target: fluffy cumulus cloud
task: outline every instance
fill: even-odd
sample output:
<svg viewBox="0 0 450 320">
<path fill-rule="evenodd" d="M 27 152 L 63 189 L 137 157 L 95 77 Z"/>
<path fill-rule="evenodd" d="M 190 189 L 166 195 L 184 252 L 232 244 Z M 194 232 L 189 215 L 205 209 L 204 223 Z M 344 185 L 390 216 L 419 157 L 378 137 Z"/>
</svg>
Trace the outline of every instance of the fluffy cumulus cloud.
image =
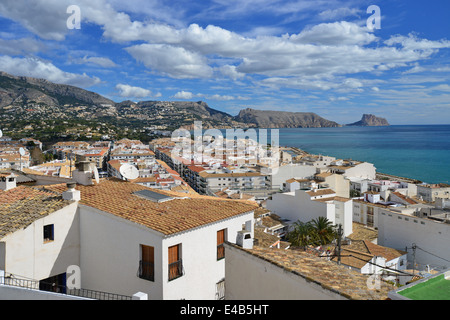
<svg viewBox="0 0 450 320">
<path fill-rule="evenodd" d="M 152 96 L 152 94 L 151 90 L 146 89 L 139 87 L 133 86 L 126 84 L 118 84 L 114 87 L 117 91 L 118 96 L 122 97 L 123 98 L 144 98 Z"/>
<path fill-rule="evenodd" d="M 142 44 L 140 45 L 132 46 L 125 49 L 138 61 L 141 62 L 147 67 L 152 70 L 157 71 L 174 78 L 208 78 L 212 76 L 213 70 L 207 63 L 206 59 L 198 53 L 187 50 L 182 47 L 177 47 L 165 44 Z"/>
<path fill-rule="evenodd" d="M 159 1 L 146 2 L 135 0 L 126 5 L 119 1 L 93 0 L 78 0 L 77 4 L 81 10 L 82 22 L 99 26 L 103 33 L 103 39 L 120 45 L 136 61 L 142 64 L 152 73 L 176 79 L 211 79 L 218 75 L 234 81 L 250 80 L 265 86 L 297 88 L 318 88 L 325 90 L 341 88 L 360 90 L 367 84 L 351 80 L 343 81 L 342 77 L 354 78 L 361 73 L 381 73 L 397 68 L 410 67 L 428 58 L 439 50 L 450 47 L 450 41 L 421 39 L 414 35 L 397 35 L 385 40 L 378 38 L 377 34 L 359 22 L 336 21 L 323 23 L 347 17 L 358 17 L 362 11 L 349 6 L 347 2 L 339 7 L 332 1 L 297 1 L 263 0 L 229 1 L 215 0 L 201 12 L 204 16 L 216 14 L 218 19 L 234 16 L 245 17 L 251 12 L 269 13 L 274 16 L 293 17 L 315 11 L 317 21 L 321 22 L 294 33 L 277 35 L 282 29 L 274 27 L 277 31 L 263 34 L 259 32 L 238 33 L 216 25 L 183 24 L 171 8 Z M 68 17 L 66 10 L 73 0 L 34 0 L 33 10 L 23 10 L 18 0 L 3 0 L 0 4 L 0 14 L 19 23 L 30 31 L 44 39 L 63 40 L 70 32 L 65 24 Z M 117 66 L 111 59 L 91 56 L 80 59 L 80 63 L 99 65 L 108 68 Z M 94 82 L 98 80 L 84 75 L 65 74 L 60 70 L 55 70 L 57 78 L 74 82 L 78 79 Z M 140 7 L 145 8 L 148 19 L 141 19 Z M 51 65 L 35 60 L 35 68 Z M 25 50 L 19 41 L 15 50 Z M 32 60 L 25 60 L 29 65 Z M 224 96 L 216 98 L 230 98 Z"/>
<path fill-rule="evenodd" d="M 2 66 L 2 71 L 19 76 L 25 76 L 45 79 L 52 82 L 60 84 L 66 84 L 86 88 L 97 84 L 101 82 L 99 78 L 95 77 L 91 77 L 85 74 L 79 74 L 66 72 L 61 70 L 50 62 L 35 58 L 32 57 L 20 58 L 5 56 L 0 56 L 0 66 Z"/>
<path fill-rule="evenodd" d="M 98 66 L 105 68 L 114 68 L 118 66 L 118 65 L 111 60 L 111 59 L 103 57 L 91 57 L 85 56 L 82 58 L 76 59 L 75 62 L 81 64 L 93 65 Z"/>
</svg>

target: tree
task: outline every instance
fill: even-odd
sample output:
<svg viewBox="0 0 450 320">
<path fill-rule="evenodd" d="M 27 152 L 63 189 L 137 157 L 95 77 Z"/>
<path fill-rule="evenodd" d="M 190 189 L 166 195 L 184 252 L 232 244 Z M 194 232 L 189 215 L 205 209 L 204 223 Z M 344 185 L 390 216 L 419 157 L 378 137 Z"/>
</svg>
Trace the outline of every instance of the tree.
<svg viewBox="0 0 450 320">
<path fill-rule="evenodd" d="M 320 245 L 324 245 L 332 242 L 337 236 L 337 230 L 335 225 L 325 217 L 318 217 L 317 219 L 313 219 L 311 222 L 313 228 L 315 233 L 316 233 L 316 238 L 318 242 L 317 244 Z"/>
<path fill-rule="evenodd" d="M 317 218 L 305 223 L 300 221 L 295 222 L 293 226 L 293 230 L 288 233 L 287 236 L 288 241 L 294 246 L 305 247 L 309 245 L 317 246 L 321 245 L 325 245 L 330 243 L 337 238 L 337 227 L 333 225 L 331 221 L 324 217 L 319 217 Z"/>
<path fill-rule="evenodd" d="M 301 247 L 305 247 L 309 245 L 313 242 L 315 235 L 312 225 L 310 222 L 306 223 L 300 222 L 302 221 L 298 221 L 294 223 L 294 229 L 290 232 L 287 235 L 288 240 L 292 245 Z"/>
</svg>

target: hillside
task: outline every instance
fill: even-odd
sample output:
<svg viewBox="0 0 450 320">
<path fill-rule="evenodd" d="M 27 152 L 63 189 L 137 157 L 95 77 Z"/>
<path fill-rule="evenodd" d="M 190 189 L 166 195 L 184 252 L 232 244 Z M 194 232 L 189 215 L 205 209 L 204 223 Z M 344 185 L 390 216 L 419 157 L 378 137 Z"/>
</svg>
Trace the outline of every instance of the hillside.
<svg viewBox="0 0 450 320">
<path fill-rule="evenodd" d="M 384 118 L 374 116 L 376 115 L 368 114 L 364 114 L 361 119 L 362 120 L 349 124 L 345 125 L 348 126 L 388 126 L 390 125 L 388 121 Z"/>
<path fill-rule="evenodd" d="M 116 137 L 131 136 L 142 139 L 146 139 L 153 134 L 154 130 L 161 130 L 172 131 L 179 128 L 193 129 L 194 121 L 201 121 L 203 129 L 251 128 L 249 127 L 268 128 L 329 127 L 341 127 L 338 123 L 323 118 L 314 113 L 304 112 L 263 111 L 248 108 L 243 110 L 236 116 L 214 109 L 205 102 L 201 101 L 145 101 L 135 102 L 127 100 L 117 103 L 96 93 L 69 85 L 57 84 L 41 79 L 13 76 L 0 71 L 0 127 L 6 132 L 17 137 L 33 136 L 43 141 L 75 139 L 108 139 Z"/>
<path fill-rule="evenodd" d="M 253 124 L 261 128 L 297 128 L 340 127 L 341 125 L 335 122 L 323 118 L 314 113 L 304 112 L 294 112 L 272 111 L 258 110 L 247 108 L 248 109 L 241 110 L 235 118 L 236 121 Z"/>
<path fill-rule="evenodd" d="M 114 104 L 114 102 L 96 93 L 92 92 L 72 86 L 52 83 L 46 80 L 27 77 L 19 77 L 10 75 L 0 71 L 0 107 L 17 104 L 27 104 L 31 103 L 40 104 L 51 106 L 60 106 L 68 104 L 85 104 L 89 105 L 98 104 Z"/>
</svg>

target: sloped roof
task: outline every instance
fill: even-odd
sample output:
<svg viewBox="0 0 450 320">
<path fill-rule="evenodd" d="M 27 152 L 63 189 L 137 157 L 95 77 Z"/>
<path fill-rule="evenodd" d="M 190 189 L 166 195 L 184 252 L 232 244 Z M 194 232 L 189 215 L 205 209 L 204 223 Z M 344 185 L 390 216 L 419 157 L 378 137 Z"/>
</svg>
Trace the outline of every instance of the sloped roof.
<svg viewBox="0 0 450 320">
<path fill-rule="evenodd" d="M 63 208 L 72 203 L 72 201 L 63 200 L 60 194 L 36 188 L 24 186 L 18 186 L 18 187 L 5 191 L 0 190 L 0 238 L 21 229 L 25 228 L 35 221 Z"/>
<path fill-rule="evenodd" d="M 226 200 L 221 198 L 152 189 L 141 185 L 112 178 L 100 179 L 100 184 L 89 186 L 76 185 L 76 189 L 81 191 L 81 199 L 80 203 L 103 211 L 142 225 L 166 235 L 173 234 L 244 214 L 255 210 L 257 206 L 247 201 L 237 200 Z M 160 203 L 153 202 L 133 194 L 140 190 L 151 190 L 175 199 Z M 59 192 L 64 192 L 67 188 L 66 184 L 44 186 L 48 189 Z"/>
</svg>

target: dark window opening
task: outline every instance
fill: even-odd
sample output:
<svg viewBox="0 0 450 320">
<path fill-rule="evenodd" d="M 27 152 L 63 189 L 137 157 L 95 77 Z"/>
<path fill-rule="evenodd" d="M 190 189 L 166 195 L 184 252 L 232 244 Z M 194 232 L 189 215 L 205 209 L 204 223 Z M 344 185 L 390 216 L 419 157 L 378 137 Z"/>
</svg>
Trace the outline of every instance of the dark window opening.
<svg viewBox="0 0 450 320">
<path fill-rule="evenodd" d="M 54 225 L 52 224 L 50 225 L 48 225 L 44 226 L 43 233 L 44 242 L 54 241 Z"/>
</svg>

